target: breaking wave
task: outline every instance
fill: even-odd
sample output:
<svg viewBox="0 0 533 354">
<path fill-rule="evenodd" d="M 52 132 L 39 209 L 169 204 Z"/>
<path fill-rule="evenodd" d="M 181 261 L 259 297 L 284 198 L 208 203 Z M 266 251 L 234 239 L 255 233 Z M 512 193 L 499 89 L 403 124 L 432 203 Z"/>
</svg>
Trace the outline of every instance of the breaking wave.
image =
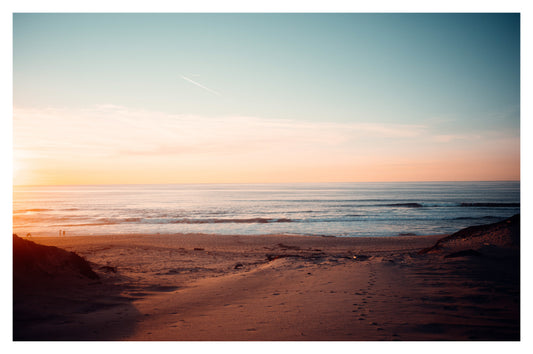
<svg viewBox="0 0 533 354">
<path fill-rule="evenodd" d="M 499 207 L 520 207 L 520 203 L 461 203 L 460 206 L 463 207 L 492 207 L 490 208 Z"/>
</svg>

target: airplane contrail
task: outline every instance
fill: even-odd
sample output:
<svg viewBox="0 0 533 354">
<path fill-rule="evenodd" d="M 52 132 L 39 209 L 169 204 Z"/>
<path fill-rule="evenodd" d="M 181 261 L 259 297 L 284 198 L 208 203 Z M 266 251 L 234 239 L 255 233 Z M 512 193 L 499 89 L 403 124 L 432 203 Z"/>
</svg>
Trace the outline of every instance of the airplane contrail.
<svg viewBox="0 0 533 354">
<path fill-rule="evenodd" d="M 182 78 L 183 79 L 201 88 L 202 88 L 207 91 L 216 95 L 220 96 L 222 95 L 218 92 L 203 85 L 191 79 L 184 76 L 181 76 Z"/>
</svg>

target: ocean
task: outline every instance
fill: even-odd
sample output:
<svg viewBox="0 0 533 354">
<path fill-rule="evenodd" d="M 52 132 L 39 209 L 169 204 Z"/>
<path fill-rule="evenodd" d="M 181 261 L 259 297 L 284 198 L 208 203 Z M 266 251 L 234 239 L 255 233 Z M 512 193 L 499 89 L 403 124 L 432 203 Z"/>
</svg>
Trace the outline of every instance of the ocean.
<svg viewBox="0 0 533 354">
<path fill-rule="evenodd" d="M 520 182 L 406 182 L 398 183 L 249 184 L 120 185 L 62 186 L 15 186 L 13 192 L 13 232 L 23 237 L 30 233 L 35 236 L 57 236 L 62 229 L 67 236 L 157 233 L 197 233 L 250 235 L 267 234 L 286 234 L 351 237 L 449 234 L 469 226 L 497 222 L 520 212 Z"/>
</svg>

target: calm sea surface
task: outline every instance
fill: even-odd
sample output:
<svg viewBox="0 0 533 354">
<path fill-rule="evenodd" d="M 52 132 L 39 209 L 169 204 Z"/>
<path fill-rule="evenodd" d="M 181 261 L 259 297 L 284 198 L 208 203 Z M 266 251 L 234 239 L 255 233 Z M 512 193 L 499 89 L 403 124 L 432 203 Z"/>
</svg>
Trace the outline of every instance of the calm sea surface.
<svg viewBox="0 0 533 354">
<path fill-rule="evenodd" d="M 405 234 L 447 234 L 468 226 L 496 222 L 520 212 L 520 182 L 485 182 L 419 183 L 339 183 L 317 184 L 216 184 L 186 185 L 123 185 L 14 187 L 13 232 L 22 235 L 58 236 L 59 230 L 65 230 L 67 235 L 98 235 L 128 233 L 187 233 L 246 234 L 271 234 L 275 233 L 355 237 L 360 236 L 393 236 Z"/>
</svg>

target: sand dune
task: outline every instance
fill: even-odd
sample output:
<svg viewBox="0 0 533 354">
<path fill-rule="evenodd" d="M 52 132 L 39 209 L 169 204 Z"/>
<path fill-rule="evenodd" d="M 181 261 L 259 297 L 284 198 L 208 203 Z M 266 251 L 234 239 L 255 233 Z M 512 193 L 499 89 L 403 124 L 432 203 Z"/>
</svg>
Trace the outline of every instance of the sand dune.
<svg viewBox="0 0 533 354">
<path fill-rule="evenodd" d="M 519 258 L 518 232 L 519 216 L 506 222 L 458 233 L 446 238 L 439 236 L 409 236 L 385 238 L 345 238 L 272 235 L 268 236 L 231 236 L 190 234 L 168 235 L 128 235 L 101 237 L 34 238 L 35 242 L 75 252 L 89 261 L 99 280 L 77 275 L 75 283 L 71 274 L 57 275 L 52 287 L 15 289 L 15 339 L 81 340 L 518 340 L 520 335 Z"/>
</svg>

